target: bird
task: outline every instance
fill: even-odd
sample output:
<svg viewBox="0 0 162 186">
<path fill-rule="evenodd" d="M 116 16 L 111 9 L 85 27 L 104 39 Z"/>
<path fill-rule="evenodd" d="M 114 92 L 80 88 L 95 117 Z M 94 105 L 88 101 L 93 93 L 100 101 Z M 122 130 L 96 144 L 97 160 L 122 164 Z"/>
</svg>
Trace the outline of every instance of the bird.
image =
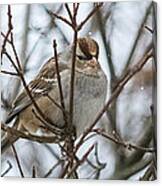
<svg viewBox="0 0 162 186">
<path fill-rule="evenodd" d="M 73 124 L 75 129 L 76 137 L 77 139 L 83 133 L 86 128 L 88 128 L 97 114 L 104 105 L 106 97 L 107 87 L 107 78 L 100 64 L 98 59 L 99 55 L 99 46 L 96 40 L 86 36 L 84 37 L 80 37 L 77 39 L 76 50 L 75 65 L 75 69 L 73 107 Z M 69 102 L 72 59 L 73 49 L 74 45 L 72 43 L 63 51 L 57 55 L 57 59 L 59 68 L 59 72 L 61 83 L 64 101 L 65 110 L 59 108 L 61 104 L 57 73 L 56 70 L 56 58 L 52 57 L 44 64 L 36 76 L 27 86 L 30 91 L 32 96 L 44 115 L 52 121 L 53 125 L 51 124 L 57 131 L 65 131 L 65 124 L 64 111 L 68 117 L 70 104 Z M 8 115 L 5 124 L 9 123 L 15 119 L 16 121 L 17 130 L 23 131 L 27 131 L 28 133 L 35 134 L 40 130 L 43 134 L 41 135 L 55 135 L 47 130 L 46 125 L 36 116 L 37 111 L 33 111 L 35 108 L 31 99 L 28 95 L 25 89 L 15 98 L 13 102 L 11 111 Z M 7 133 L 1 143 L 1 153 L 5 152 L 14 142 L 18 140 L 16 137 L 12 139 L 12 137 Z M 51 100 L 51 99 L 55 101 L 55 105 Z M 57 139 L 54 143 L 58 143 Z M 61 137 L 58 139 L 62 140 Z"/>
</svg>

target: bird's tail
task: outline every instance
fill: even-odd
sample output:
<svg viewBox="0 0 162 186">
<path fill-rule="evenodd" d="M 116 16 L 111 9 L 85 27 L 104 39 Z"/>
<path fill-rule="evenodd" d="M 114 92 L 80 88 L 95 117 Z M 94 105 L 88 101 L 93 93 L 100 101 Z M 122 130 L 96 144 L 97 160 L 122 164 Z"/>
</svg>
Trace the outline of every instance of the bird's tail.
<svg viewBox="0 0 162 186">
<path fill-rule="evenodd" d="M 3 154 L 14 142 L 18 140 L 18 137 L 16 136 L 11 136 L 10 134 L 6 133 L 1 139 L 1 154 Z M 19 119 L 17 118 L 14 124 L 14 126 L 18 126 L 17 125 L 19 121 Z"/>
<path fill-rule="evenodd" d="M 18 137 L 14 136 L 10 136 L 6 135 L 4 138 L 3 140 L 2 138 L 1 145 L 1 154 L 3 154 L 16 140 L 17 142 Z"/>
</svg>

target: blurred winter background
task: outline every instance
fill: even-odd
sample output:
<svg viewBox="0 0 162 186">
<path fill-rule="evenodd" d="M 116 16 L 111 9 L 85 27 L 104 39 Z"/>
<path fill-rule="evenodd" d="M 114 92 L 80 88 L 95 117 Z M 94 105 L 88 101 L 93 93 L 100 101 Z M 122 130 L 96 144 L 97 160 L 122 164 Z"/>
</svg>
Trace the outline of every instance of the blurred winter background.
<svg viewBox="0 0 162 186">
<path fill-rule="evenodd" d="M 152 40 L 152 34 L 145 26 L 151 29 L 154 29 L 153 9 L 151 1 L 140 1 L 136 2 L 105 2 L 101 10 L 96 13 L 87 23 L 79 34 L 79 36 L 83 36 L 87 35 L 95 39 L 99 44 L 100 49 L 99 60 L 108 78 L 109 84 L 107 88 L 107 100 L 111 94 L 114 85 L 117 79 L 121 77 L 127 67 L 133 65 L 138 62 L 147 47 Z M 63 22 L 52 17 L 49 13 L 50 10 L 69 19 L 63 4 L 29 4 L 27 5 L 11 5 L 13 20 L 15 44 L 24 70 L 25 77 L 28 82 L 34 78 L 42 65 L 53 55 L 52 40 L 56 39 L 59 52 L 63 51 L 69 43 L 72 43 L 73 33 L 71 28 Z M 110 112 L 104 115 L 98 126 L 103 128 L 111 135 L 117 135 L 126 142 L 128 142 L 146 147 L 153 146 L 153 133 L 154 127 L 151 117 L 151 111 L 150 107 L 153 101 L 153 70 L 151 60 L 140 72 L 131 79 L 118 98 Z M 152 161 L 152 154 L 136 150 L 130 150 L 101 137 L 97 136 L 87 141 L 85 145 L 79 151 L 78 156 L 82 156 L 92 143 L 96 143 L 96 149 L 93 150 L 87 161 L 78 169 L 78 174 L 80 178 L 113 179 L 124 179 L 139 180 L 146 172 Z M 60 148 L 54 144 L 41 144 L 20 139 L 15 144 L 16 149 L 22 166 L 23 171 L 26 177 L 31 177 L 33 168 L 35 167 L 37 177 L 58 177 L 64 165 L 61 159 Z M 7 114 L 11 108 L 12 102 L 16 96 L 23 88 L 19 79 L 12 76 L 1 74 L 1 89 L 2 107 L 1 111 L 2 121 L 5 121 Z M 10 148 L 2 157 L 1 174 L 5 172 L 11 164 L 11 168 L 5 176 L 20 176 L 16 161 Z M 2 32 L 6 34 L 8 24 L 7 5 L 1 5 L 0 10 L 0 27 Z M 84 19 L 93 7 L 93 3 L 81 3 L 79 9 L 77 19 L 79 23 Z M 2 65 L 2 70 L 14 71 L 8 60 L 4 57 Z M 73 5 L 69 4 L 70 8 Z M 10 49 L 7 44 L 8 50 Z"/>
</svg>

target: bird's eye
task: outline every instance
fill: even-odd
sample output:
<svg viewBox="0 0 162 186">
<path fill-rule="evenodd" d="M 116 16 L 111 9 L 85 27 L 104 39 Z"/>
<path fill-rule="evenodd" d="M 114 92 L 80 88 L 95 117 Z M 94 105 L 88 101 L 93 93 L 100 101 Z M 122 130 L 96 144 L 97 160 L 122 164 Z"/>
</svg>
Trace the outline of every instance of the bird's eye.
<svg viewBox="0 0 162 186">
<path fill-rule="evenodd" d="M 91 54 L 90 56 L 84 56 L 78 55 L 76 56 L 80 59 L 78 60 L 91 60 L 92 58 Z"/>
</svg>

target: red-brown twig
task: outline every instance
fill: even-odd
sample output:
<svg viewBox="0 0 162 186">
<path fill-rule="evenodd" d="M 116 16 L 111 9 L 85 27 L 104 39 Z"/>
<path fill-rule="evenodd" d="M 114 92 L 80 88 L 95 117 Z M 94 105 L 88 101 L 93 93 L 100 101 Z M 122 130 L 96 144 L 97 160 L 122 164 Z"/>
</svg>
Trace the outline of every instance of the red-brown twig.
<svg viewBox="0 0 162 186">
<path fill-rule="evenodd" d="M 19 58 L 14 44 L 13 34 L 11 31 L 11 44 L 14 54 L 14 55 L 16 59 L 17 64 L 20 72 L 21 74 L 23 72 Z"/>
<path fill-rule="evenodd" d="M 73 172 L 75 172 L 77 168 L 85 162 L 87 158 L 90 153 L 94 148 L 95 145 L 92 145 L 88 150 L 83 156 L 80 161 L 79 159 L 76 164 L 72 167 L 71 171 L 68 173 L 66 177 L 69 178 Z"/>
<path fill-rule="evenodd" d="M 72 23 L 71 23 L 65 18 L 59 15 L 58 15 L 55 13 L 49 11 L 49 14 L 54 17 L 55 17 L 60 20 L 62 21 L 71 27 L 73 27 Z"/>
<path fill-rule="evenodd" d="M 5 40 L 9 43 L 11 43 L 11 40 L 9 38 L 5 38 L 7 37 L 7 34 L 4 34 L 2 31 L 1 33 L 2 37 L 5 39 L 7 39 Z"/>
<path fill-rule="evenodd" d="M 7 12 L 8 16 L 8 29 L 7 33 L 4 38 L 4 40 L 2 45 L 1 56 L 1 60 L 3 55 L 3 54 L 5 50 L 6 43 L 8 40 L 8 38 L 13 28 L 12 21 L 11 8 L 9 4 L 8 7 L 8 14 Z"/>
<path fill-rule="evenodd" d="M 69 16 L 69 17 L 71 21 L 72 23 L 73 21 L 73 17 L 71 13 L 70 9 L 67 3 L 65 3 L 65 7 Z"/>
<path fill-rule="evenodd" d="M 51 130 L 51 129 L 48 125 L 48 122 L 45 120 L 38 114 L 37 113 L 33 108 L 32 111 L 34 115 L 43 125 L 42 127 L 41 125 L 41 128 L 51 131 Z M 63 130 L 59 129 L 61 128 L 56 127 L 52 129 L 52 130 L 54 130 L 53 132 L 55 135 L 59 135 L 57 136 L 59 140 L 59 137 L 61 140 L 61 136 L 62 138 L 64 133 Z"/>
<path fill-rule="evenodd" d="M 19 160 L 17 152 L 13 144 L 12 145 L 13 152 L 17 163 L 18 168 L 20 172 L 21 177 L 25 177 L 23 172 L 22 169 L 21 164 Z"/>
<path fill-rule="evenodd" d="M 68 123 L 66 114 L 65 110 L 65 106 L 63 93 L 61 79 L 59 71 L 58 57 L 57 52 L 57 47 L 56 40 L 54 40 L 53 43 L 54 53 L 55 63 L 57 78 L 58 85 L 60 98 L 60 101 L 62 109 L 61 109 L 63 114 L 64 120 L 67 127 L 67 123 Z"/>
<path fill-rule="evenodd" d="M 130 143 L 126 142 L 123 141 L 113 137 L 113 136 L 107 134 L 102 131 L 97 129 L 93 129 L 93 132 L 97 133 L 97 134 L 102 136 L 107 139 L 110 140 L 115 143 L 124 146 L 122 147 L 129 149 L 127 150 L 131 150 L 133 149 L 142 151 L 151 153 L 155 152 L 155 149 L 154 148 L 150 148 L 138 146 Z"/>
<path fill-rule="evenodd" d="M 28 133 L 23 132 L 16 129 L 12 127 L 6 126 L 5 124 L 1 123 L 1 129 L 5 131 L 10 134 L 12 135 L 10 136 L 16 136 L 16 137 L 25 139 L 38 142 L 41 143 L 51 143 L 55 142 L 58 138 L 59 137 L 53 136 L 39 136 Z"/>
<path fill-rule="evenodd" d="M 98 9 L 102 7 L 103 3 L 99 3 L 96 5 L 95 6 L 92 10 L 83 21 L 79 24 L 77 28 L 78 30 L 78 31 L 82 29 L 82 28 L 92 16 L 96 13 Z"/>
<path fill-rule="evenodd" d="M 70 87 L 70 91 L 69 106 L 70 104 L 69 113 L 69 125 L 72 125 L 73 123 L 73 108 L 74 94 L 74 90 L 75 74 L 75 65 L 76 53 L 77 39 L 77 35 L 78 35 L 77 31 L 74 32 L 73 47 L 73 53 L 72 57 L 71 70 L 71 74 Z"/>
<path fill-rule="evenodd" d="M 68 169 L 73 167 L 73 162 L 75 155 L 73 152 L 74 148 L 74 141 L 73 136 L 74 138 L 73 127 L 73 119 L 74 103 L 74 99 L 75 77 L 75 70 L 76 56 L 77 40 L 78 35 L 77 26 L 76 18 L 77 12 L 76 12 L 72 14 L 76 16 L 74 17 L 73 15 L 73 23 L 72 21 L 74 34 L 73 39 L 73 49 L 72 53 L 71 70 L 70 86 L 69 106 L 69 117 L 68 126 L 68 130 L 71 131 L 71 135 L 67 138 L 66 143 L 67 141 L 67 148 L 70 153 L 69 160 L 70 163 L 69 164 Z"/>
<path fill-rule="evenodd" d="M 64 178 L 67 172 L 70 165 L 70 161 L 68 162 L 67 163 L 65 167 L 59 176 L 59 178 Z"/>
<path fill-rule="evenodd" d="M 78 11 L 80 3 L 74 3 L 73 6 L 73 17 L 76 17 L 76 14 Z"/>
<path fill-rule="evenodd" d="M 68 113 L 60 104 L 55 101 L 57 100 L 54 100 L 49 94 L 45 95 L 48 97 L 51 102 L 55 105 L 63 112 L 64 112 L 64 115 L 68 114 Z"/>
</svg>

